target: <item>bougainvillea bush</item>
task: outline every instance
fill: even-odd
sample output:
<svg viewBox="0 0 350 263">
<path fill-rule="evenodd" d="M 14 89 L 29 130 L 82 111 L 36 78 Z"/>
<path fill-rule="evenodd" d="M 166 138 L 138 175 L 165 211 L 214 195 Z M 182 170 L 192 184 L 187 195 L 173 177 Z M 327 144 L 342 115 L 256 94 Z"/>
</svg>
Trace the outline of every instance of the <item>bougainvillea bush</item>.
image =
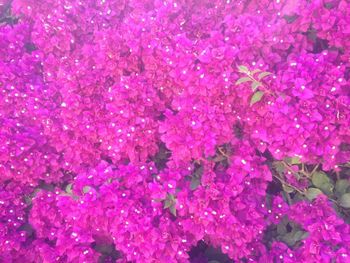
<svg viewBox="0 0 350 263">
<path fill-rule="evenodd" d="M 350 0 L 48 0 L 0 0 L 0 262 L 135 262 L 148 263 L 195 262 L 199 263 L 232 262 L 350 262 Z"/>
</svg>

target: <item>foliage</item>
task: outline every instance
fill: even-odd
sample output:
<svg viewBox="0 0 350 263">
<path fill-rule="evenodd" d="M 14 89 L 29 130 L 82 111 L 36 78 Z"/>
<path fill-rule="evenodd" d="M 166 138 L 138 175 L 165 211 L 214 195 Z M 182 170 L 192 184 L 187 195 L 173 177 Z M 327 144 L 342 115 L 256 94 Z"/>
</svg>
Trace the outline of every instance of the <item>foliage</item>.
<svg viewBox="0 0 350 263">
<path fill-rule="evenodd" d="M 350 1 L 258 0 L 226 1 L 216 0 L 162 1 L 154 0 L 64 1 L 0 0 L 0 262 L 58 262 L 281 262 L 349 262 L 350 252 L 350 107 Z"/>
</svg>

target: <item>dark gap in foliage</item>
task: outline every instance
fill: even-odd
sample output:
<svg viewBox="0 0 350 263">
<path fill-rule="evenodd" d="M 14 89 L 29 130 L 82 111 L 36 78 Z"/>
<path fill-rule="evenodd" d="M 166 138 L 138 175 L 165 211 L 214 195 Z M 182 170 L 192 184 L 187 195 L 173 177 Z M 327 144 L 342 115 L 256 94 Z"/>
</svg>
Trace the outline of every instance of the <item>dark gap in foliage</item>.
<svg viewBox="0 0 350 263">
<path fill-rule="evenodd" d="M 329 47 L 329 41 L 324 39 L 319 38 L 317 37 L 314 42 L 313 47 L 312 53 L 316 53 L 314 54 L 320 53 L 324 50 L 327 50 Z"/>
<path fill-rule="evenodd" d="M 19 18 L 12 15 L 11 7 L 12 3 L 12 1 L 9 1 L 6 3 L 1 7 L 0 8 L 0 24 L 5 24 L 13 26 L 14 25 L 18 23 Z"/>
<path fill-rule="evenodd" d="M 291 232 L 293 228 L 292 227 L 289 223 L 286 225 L 286 230 L 289 234 Z"/>
<path fill-rule="evenodd" d="M 350 78 L 350 67 L 346 67 L 344 74 L 344 76 L 345 80 L 349 80 Z"/>
<path fill-rule="evenodd" d="M 30 42 L 26 43 L 24 47 L 25 47 L 25 48 L 28 53 L 32 53 L 33 51 L 37 50 L 37 48 L 34 43 Z"/>
<path fill-rule="evenodd" d="M 115 82 L 115 79 L 113 77 L 109 76 L 106 78 L 105 84 L 105 88 L 106 86 L 108 88 L 113 86 Z"/>
<path fill-rule="evenodd" d="M 223 23 L 220 25 L 221 33 L 223 36 L 224 37 L 225 37 L 226 29 L 227 25 L 226 27 L 226 23 Z"/>
<path fill-rule="evenodd" d="M 204 168 L 202 163 L 195 162 L 194 164 L 194 168 L 193 175 L 198 176 L 196 177 L 201 177 L 203 175 L 204 169 Z"/>
<path fill-rule="evenodd" d="M 94 145 L 94 148 L 98 149 L 102 144 L 101 142 L 96 142 L 92 145 Z"/>
<path fill-rule="evenodd" d="M 271 169 L 270 165 L 271 167 L 272 163 L 274 160 L 273 156 L 269 150 L 264 150 L 266 151 L 262 153 L 262 156 L 268 161 L 266 161 L 269 166 Z"/>
<path fill-rule="evenodd" d="M 8 185 L 12 183 L 12 180 L 10 179 L 5 180 L 2 184 L 3 184 L 1 188 L 5 189 Z"/>
<path fill-rule="evenodd" d="M 307 39 L 313 43 L 313 45 L 312 50 L 309 50 L 310 53 L 316 54 L 320 53 L 324 50 L 326 50 L 330 48 L 329 45 L 329 41 L 324 39 L 319 38 L 317 35 L 317 30 L 316 30 L 310 26 L 310 27 L 306 33 L 302 33 L 302 34 L 307 36 Z"/>
<path fill-rule="evenodd" d="M 164 112 L 161 112 L 158 117 L 157 119 L 160 121 L 164 121 L 166 117 L 165 116 Z"/>
<path fill-rule="evenodd" d="M 292 45 L 291 44 L 287 50 L 286 49 L 286 54 L 290 55 L 293 51 L 294 50 L 294 46 Z M 274 69 L 275 70 L 276 70 L 275 66 Z"/>
<path fill-rule="evenodd" d="M 226 158 L 225 157 L 222 161 L 216 162 L 215 163 L 214 167 L 214 171 L 221 173 L 220 172 L 224 173 L 228 168 L 229 166 L 229 160 Z M 229 180 L 229 175 L 228 178 L 220 178 L 223 176 L 221 176 L 218 178 L 225 180 L 225 179 Z"/>
<path fill-rule="evenodd" d="M 131 71 L 127 70 L 128 69 L 123 69 L 123 76 L 130 76 L 131 75 Z"/>
<path fill-rule="evenodd" d="M 324 7 L 327 9 L 333 9 L 334 8 L 336 3 L 332 2 L 326 2 L 325 4 L 324 2 Z"/>
<path fill-rule="evenodd" d="M 222 253 L 221 249 L 217 248 L 214 247 L 207 244 L 203 241 L 202 240 L 198 242 L 196 246 L 192 247 L 188 254 L 189 254 L 190 258 L 189 261 L 192 263 L 231 263 L 233 262 L 227 255 Z"/>
<path fill-rule="evenodd" d="M 263 243 L 267 248 L 271 248 L 271 245 L 276 234 L 276 229 L 277 229 L 276 225 L 270 225 L 266 227 L 263 233 L 263 239 L 262 237 Z"/>
<path fill-rule="evenodd" d="M 236 138 L 240 140 L 242 140 L 244 135 L 244 128 L 242 123 L 238 121 L 237 120 L 233 126 L 233 132 Z"/>
<path fill-rule="evenodd" d="M 132 11 L 131 7 L 130 9 L 129 7 L 126 2 L 124 9 L 123 9 L 120 11 L 118 16 L 117 16 L 119 21 L 121 22 L 123 21 L 125 17 L 128 12 Z"/>
<path fill-rule="evenodd" d="M 138 60 L 138 65 L 139 73 L 143 73 L 145 70 L 145 65 L 142 58 L 142 55 L 141 55 Z"/>
<path fill-rule="evenodd" d="M 192 255 L 190 254 L 190 262 L 193 263 L 204 263 L 208 262 L 207 257 L 206 258 L 205 253 L 207 246 L 206 244 L 202 245 L 202 244 L 197 245 L 197 247 L 193 248 L 192 248 L 190 253 L 193 251 L 195 251 Z M 200 240 L 199 244 L 201 242 Z"/>
<path fill-rule="evenodd" d="M 32 225 L 29 222 L 29 218 L 30 212 L 33 206 L 32 200 L 35 196 L 36 194 L 39 190 L 38 188 L 34 188 L 32 192 L 27 194 L 23 196 L 23 201 L 26 205 L 25 209 L 24 210 L 25 213 L 23 217 L 24 217 L 24 223 L 16 230 L 19 231 L 25 231 L 26 233 L 26 237 L 27 237 L 25 241 L 26 244 L 31 244 L 31 242 L 37 238 L 36 232 Z"/>
<path fill-rule="evenodd" d="M 238 196 L 234 196 L 236 197 L 230 197 L 229 202 L 229 207 L 231 214 L 235 214 L 237 212 L 236 207 L 236 199 L 240 200 L 239 199 Z"/>
<path fill-rule="evenodd" d="M 179 111 L 175 109 L 172 109 L 171 107 L 167 108 L 171 111 L 172 111 L 173 114 L 176 115 L 180 112 Z"/>
<path fill-rule="evenodd" d="M 152 226 L 156 228 L 158 228 L 160 223 L 160 216 L 154 216 L 151 221 Z"/>
<path fill-rule="evenodd" d="M 27 233 L 26 237 L 27 236 L 29 240 L 32 240 L 36 239 L 36 234 L 35 230 L 30 223 L 25 223 L 19 227 L 18 230 L 19 231 L 24 231 Z M 26 216 L 28 216 L 27 214 Z M 27 219 L 26 221 L 28 221 Z"/>
<path fill-rule="evenodd" d="M 155 156 L 151 157 L 151 159 L 155 164 L 155 165 L 159 172 L 160 171 L 166 168 L 166 164 L 171 156 L 171 152 L 166 146 L 163 142 L 162 142 L 158 144 L 158 151 Z"/>
<path fill-rule="evenodd" d="M 268 197 L 271 197 L 277 195 L 282 192 L 283 194 L 283 186 L 282 184 L 277 178 L 273 177 L 272 181 L 268 183 L 268 185 L 266 191 Z M 275 160 L 272 155 L 270 151 L 266 150 L 265 152 L 257 154 L 260 156 L 260 154 L 266 159 L 265 163 L 269 168 L 269 169 L 272 174 L 276 173 L 275 169 L 274 164 L 273 164 Z"/>
<path fill-rule="evenodd" d="M 169 214 L 169 219 L 173 222 L 175 222 L 177 219 L 176 215 L 171 212 Z"/>
<path fill-rule="evenodd" d="M 118 259 L 122 258 L 122 253 L 117 250 L 116 249 L 114 245 L 115 244 L 108 244 L 102 243 L 94 242 L 90 245 L 93 249 L 101 254 L 98 261 L 99 263 L 106 262 L 113 262 Z"/>
<path fill-rule="evenodd" d="M 62 182 L 66 182 L 71 180 L 77 175 L 71 171 L 67 170 L 66 170 L 62 168 L 61 170 L 60 168 L 60 170 L 63 175 L 62 179 L 61 177 L 62 181 L 61 179 Z"/>
<path fill-rule="evenodd" d="M 350 151 L 350 143 L 341 143 L 340 146 L 340 151 Z"/>
<path fill-rule="evenodd" d="M 268 184 L 266 192 L 271 195 L 276 195 L 282 191 L 283 189 L 282 190 L 282 185 L 280 181 L 274 178 L 273 179 L 269 184 Z"/>
<path fill-rule="evenodd" d="M 124 165 L 126 165 L 130 164 L 130 159 L 127 157 L 124 158 L 119 161 L 119 162 Z"/>
<path fill-rule="evenodd" d="M 201 36 L 202 41 L 203 39 L 207 39 L 210 38 L 211 35 L 208 33 L 203 33 Z"/>
<path fill-rule="evenodd" d="M 208 160 L 215 162 L 214 170 L 219 173 L 224 172 L 226 171 L 230 164 L 230 160 L 229 158 L 233 153 L 233 148 L 231 144 L 232 143 L 226 143 L 222 145 L 216 147 L 216 152 L 215 156 L 209 157 Z"/>
<path fill-rule="evenodd" d="M 204 171 L 203 163 L 195 160 L 192 160 L 192 164 L 194 167 L 193 171 L 190 176 L 187 177 L 187 178 L 190 182 L 190 188 L 192 191 L 197 189 L 201 183 L 202 176 Z"/>
<path fill-rule="evenodd" d="M 295 14 L 293 15 L 286 15 L 283 17 L 286 21 L 289 25 L 290 24 L 294 22 L 299 16 Z"/>
<path fill-rule="evenodd" d="M 61 107 L 62 99 L 62 95 L 58 90 L 52 97 L 52 99 L 56 104 L 58 107 Z"/>
<path fill-rule="evenodd" d="M 101 159 L 105 161 L 110 164 L 113 164 L 113 162 L 111 158 L 112 157 L 110 157 L 106 155 L 101 155 Z"/>
<path fill-rule="evenodd" d="M 49 184 L 42 180 L 40 180 L 40 182 L 38 188 L 48 191 L 53 192 L 55 189 L 55 185 L 53 184 Z"/>
<path fill-rule="evenodd" d="M 284 242 L 290 249 L 295 249 L 302 245 L 301 241 L 308 237 L 309 233 L 304 230 L 300 225 L 292 221 L 287 217 L 283 217 L 281 221 L 276 225 L 270 225 L 264 230 L 263 235 L 263 242 L 268 249 L 271 249 L 271 246 L 274 241 Z"/>
<path fill-rule="evenodd" d="M 131 52 L 130 53 L 130 48 L 128 46 L 124 46 L 121 50 L 120 53 L 120 57 L 126 57 L 130 56 Z"/>
<path fill-rule="evenodd" d="M 76 42 L 74 41 L 73 43 L 71 40 L 70 45 L 70 52 L 72 53 L 76 48 Z"/>
<path fill-rule="evenodd" d="M 192 247 L 190 251 L 188 253 L 190 257 L 190 260 L 198 257 L 206 250 L 208 246 L 204 241 L 200 240 L 196 245 L 197 246 Z M 192 261 L 190 262 L 194 262 L 196 261 Z"/>
<path fill-rule="evenodd" d="M 53 239 L 55 240 L 50 240 L 49 238 L 45 238 L 44 240 L 46 244 L 47 244 L 53 248 L 55 247 L 57 242 L 57 238 Z"/>
</svg>

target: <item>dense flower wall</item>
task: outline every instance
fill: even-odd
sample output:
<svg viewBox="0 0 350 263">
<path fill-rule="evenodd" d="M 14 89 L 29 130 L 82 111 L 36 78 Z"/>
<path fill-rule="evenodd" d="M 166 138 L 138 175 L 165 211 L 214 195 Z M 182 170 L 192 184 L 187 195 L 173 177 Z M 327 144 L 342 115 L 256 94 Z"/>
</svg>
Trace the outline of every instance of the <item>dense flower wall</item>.
<svg viewBox="0 0 350 263">
<path fill-rule="evenodd" d="M 230 262 L 350 262 L 350 58 L 350 2 L 345 0 L 28 0 L 0 0 L 0 262 L 73 262 L 195 262 L 199 263 Z"/>
</svg>

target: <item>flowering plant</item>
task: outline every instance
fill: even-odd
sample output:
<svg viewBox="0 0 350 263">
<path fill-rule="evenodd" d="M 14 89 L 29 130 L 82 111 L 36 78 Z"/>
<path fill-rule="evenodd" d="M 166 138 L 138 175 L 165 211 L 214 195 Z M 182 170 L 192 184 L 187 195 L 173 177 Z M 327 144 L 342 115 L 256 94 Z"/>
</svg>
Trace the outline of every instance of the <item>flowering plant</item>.
<svg viewBox="0 0 350 263">
<path fill-rule="evenodd" d="M 346 0 L 240 0 L 107 0 L 0 0 L 0 262 L 55 262 L 261 262 L 350 262 L 350 27 L 350 2 Z"/>
</svg>

